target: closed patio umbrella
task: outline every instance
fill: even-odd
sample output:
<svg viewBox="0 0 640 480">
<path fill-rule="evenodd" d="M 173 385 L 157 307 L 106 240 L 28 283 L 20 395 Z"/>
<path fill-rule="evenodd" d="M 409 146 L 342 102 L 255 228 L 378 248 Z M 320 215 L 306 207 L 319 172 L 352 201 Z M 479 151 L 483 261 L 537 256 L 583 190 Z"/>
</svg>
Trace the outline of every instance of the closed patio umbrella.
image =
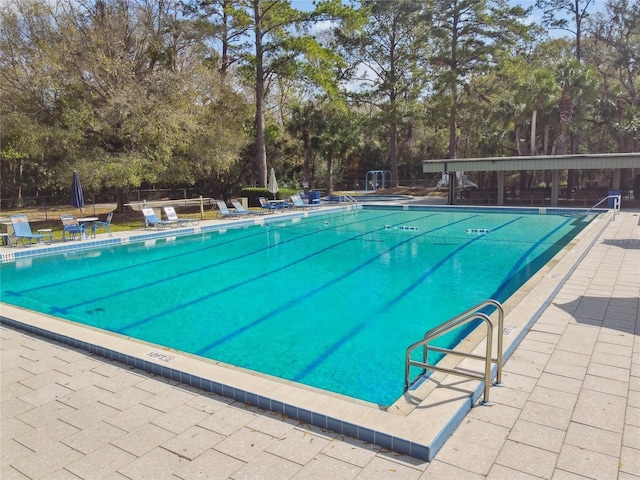
<svg viewBox="0 0 640 480">
<path fill-rule="evenodd" d="M 71 205 L 75 207 L 80 209 L 80 216 L 82 216 L 82 211 L 85 205 L 82 187 L 79 178 L 77 171 L 73 171 L 73 176 L 71 190 Z"/>
<path fill-rule="evenodd" d="M 276 194 L 279 190 L 278 183 L 275 174 L 274 168 L 271 168 L 267 187 L 268 191 L 274 195 L 274 199 L 275 201 Z"/>
</svg>

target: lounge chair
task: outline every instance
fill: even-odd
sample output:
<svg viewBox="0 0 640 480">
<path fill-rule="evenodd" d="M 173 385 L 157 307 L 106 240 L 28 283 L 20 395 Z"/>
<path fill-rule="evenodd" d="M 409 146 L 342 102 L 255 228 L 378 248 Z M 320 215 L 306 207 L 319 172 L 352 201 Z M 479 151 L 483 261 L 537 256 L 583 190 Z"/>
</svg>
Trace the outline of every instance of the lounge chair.
<svg viewBox="0 0 640 480">
<path fill-rule="evenodd" d="M 16 244 L 19 240 L 24 247 L 31 246 L 35 239 L 37 244 L 41 241 L 52 237 L 32 232 L 28 218 L 26 214 L 17 214 L 15 215 L 11 215 L 10 218 L 14 231 L 13 235 L 16 239 Z"/>
<path fill-rule="evenodd" d="M 245 211 L 242 213 L 236 210 L 232 211 L 229 210 L 225 202 L 220 200 L 216 202 L 217 206 L 221 214 L 225 217 L 229 217 L 234 218 L 243 215 L 247 215 L 249 211 Z"/>
<path fill-rule="evenodd" d="M 269 203 L 269 201 L 264 197 L 259 197 L 259 201 L 261 206 L 261 210 L 263 213 L 266 212 L 273 213 L 276 211 L 277 207 L 276 205 Z"/>
<path fill-rule="evenodd" d="M 113 212 L 110 212 L 107 217 L 106 221 L 102 222 L 103 221 L 95 221 L 93 222 L 92 231 L 92 235 L 94 239 L 96 236 L 96 230 L 99 228 L 105 228 L 110 238 L 111 236 L 112 238 L 112 233 L 110 229 L 110 224 L 113 217 Z"/>
<path fill-rule="evenodd" d="M 196 225 L 199 223 L 199 219 L 195 218 L 179 218 L 175 211 L 174 207 L 170 206 L 165 206 L 163 209 L 168 220 L 172 221 L 177 223 L 179 227 L 182 226 L 186 226 L 189 224 Z"/>
<path fill-rule="evenodd" d="M 88 236 L 85 225 L 80 223 L 76 217 L 69 214 L 65 214 L 60 216 L 61 221 L 63 226 L 63 230 L 62 235 L 63 241 L 70 240 L 75 240 L 77 235 L 78 240 L 81 240 L 83 236 L 88 239 Z"/>
<path fill-rule="evenodd" d="M 297 194 L 291 196 L 292 204 L 293 208 L 296 209 L 309 209 L 318 208 L 318 205 L 310 204 L 306 204 L 302 201 L 301 197 Z"/>
<path fill-rule="evenodd" d="M 238 200 L 231 200 L 231 202 L 236 212 L 240 215 L 250 215 L 254 212 L 250 212 L 252 211 L 246 209 Z"/>
<path fill-rule="evenodd" d="M 159 230 L 163 229 L 167 226 L 174 228 L 177 228 L 178 224 L 176 221 L 166 220 L 160 220 L 156 215 L 153 208 L 142 208 L 141 210 L 145 218 L 144 223 L 145 228 L 151 227 L 155 227 Z"/>
</svg>

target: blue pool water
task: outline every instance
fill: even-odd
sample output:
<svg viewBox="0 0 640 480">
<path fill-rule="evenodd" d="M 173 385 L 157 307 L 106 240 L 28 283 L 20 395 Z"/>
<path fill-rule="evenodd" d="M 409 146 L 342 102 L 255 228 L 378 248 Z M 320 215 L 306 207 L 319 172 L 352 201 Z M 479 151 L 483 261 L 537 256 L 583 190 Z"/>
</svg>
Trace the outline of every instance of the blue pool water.
<svg viewBox="0 0 640 480">
<path fill-rule="evenodd" d="M 585 216 L 440 210 L 408 210 L 381 208 L 289 219 L 273 223 L 92 250 L 82 250 L 34 258 L 1 265 L 1 301 L 175 349 L 386 406 L 394 402 L 403 392 L 405 349 L 428 330 L 487 298 L 504 301 L 589 223 Z"/>
</svg>

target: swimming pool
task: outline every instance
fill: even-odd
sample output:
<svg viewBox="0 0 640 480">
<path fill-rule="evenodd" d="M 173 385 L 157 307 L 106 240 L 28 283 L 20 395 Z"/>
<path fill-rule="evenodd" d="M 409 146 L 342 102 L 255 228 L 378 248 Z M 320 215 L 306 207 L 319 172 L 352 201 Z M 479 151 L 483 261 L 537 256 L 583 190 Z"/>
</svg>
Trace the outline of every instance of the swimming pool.
<svg viewBox="0 0 640 480">
<path fill-rule="evenodd" d="M 289 218 L 267 224 L 161 239 L 114 247 L 67 252 L 2 265 L 2 301 L 143 340 L 385 406 L 394 402 L 403 392 L 404 350 L 427 330 L 488 297 L 503 301 L 587 225 L 591 217 L 567 214 L 487 213 L 471 210 L 428 209 L 407 211 L 392 207 L 349 211 L 337 214 Z"/>
</svg>

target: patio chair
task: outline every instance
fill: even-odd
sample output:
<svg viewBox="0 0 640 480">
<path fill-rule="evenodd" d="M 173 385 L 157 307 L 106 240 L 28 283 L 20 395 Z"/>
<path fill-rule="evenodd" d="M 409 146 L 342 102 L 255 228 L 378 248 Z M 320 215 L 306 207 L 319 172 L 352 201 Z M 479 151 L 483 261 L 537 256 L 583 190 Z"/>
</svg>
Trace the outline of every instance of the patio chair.
<svg viewBox="0 0 640 480">
<path fill-rule="evenodd" d="M 63 241 L 70 240 L 75 240 L 77 235 L 78 240 L 81 240 L 83 236 L 88 239 L 88 236 L 85 225 L 78 222 L 78 220 L 75 216 L 68 214 L 64 214 L 59 217 L 63 226 L 63 230 L 62 235 Z"/>
<path fill-rule="evenodd" d="M 236 212 L 240 215 L 250 215 L 254 212 L 250 212 L 252 211 L 246 209 L 238 200 L 231 200 L 231 202 Z"/>
<path fill-rule="evenodd" d="M 296 194 L 291 196 L 292 204 L 292 205 L 294 209 L 310 209 L 319 207 L 317 205 L 309 204 L 305 204 L 302 200 L 300 196 L 301 195 Z"/>
<path fill-rule="evenodd" d="M 246 215 L 249 213 L 246 211 L 243 213 L 236 211 L 238 210 L 230 211 L 229 209 L 224 201 L 219 200 L 217 201 L 216 202 L 217 206 L 221 214 L 225 217 L 229 217 L 234 218 L 242 215 Z"/>
<path fill-rule="evenodd" d="M 172 228 L 177 228 L 178 224 L 176 221 L 167 220 L 163 220 L 159 219 L 152 208 L 142 208 L 141 210 L 145 218 L 144 221 L 144 228 L 155 227 L 159 230 L 163 230 L 164 228 L 168 226 Z"/>
<path fill-rule="evenodd" d="M 265 212 L 274 213 L 277 209 L 276 205 L 269 203 L 269 201 L 264 197 L 258 197 L 261 206 L 261 210 L 264 214 Z"/>
<path fill-rule="evenodd" d="M 24 247 L 31 246 L 35 239 L 37 244 L 44 239 L 50 238 L 52 237 L 32 232 L 28 218 L 26 214 L 18 214 L 12 215 L 10 217 L 14 232 L 13 235 L 16 239 L 16 244 L 19 240 Z"/>
<path fill-rule="evenodd" d="M 109 237 L 112 237 L 112 233 L 110 229 L 110 224 L 113 217 L 113 212 L 110 212 L 107 217 L 106 221 L 102 222 L 103 221 L 95 221 L 93 222 L 92 231 L 92 235 L 94 239 L 96 236 L 96 231 L 98 228 L 102 228 L 106 229 L 107 232 Z"/>
<path fill-rule="evenodd" d="M 173 206 L 164 206 L 163 209 L 168 220 L 175 222 L 180 226 L 186 226 L 189 224 L 196 225 L 199 223 L 199 219 L 195 218 L 179 218 Z"/>
</svg>

